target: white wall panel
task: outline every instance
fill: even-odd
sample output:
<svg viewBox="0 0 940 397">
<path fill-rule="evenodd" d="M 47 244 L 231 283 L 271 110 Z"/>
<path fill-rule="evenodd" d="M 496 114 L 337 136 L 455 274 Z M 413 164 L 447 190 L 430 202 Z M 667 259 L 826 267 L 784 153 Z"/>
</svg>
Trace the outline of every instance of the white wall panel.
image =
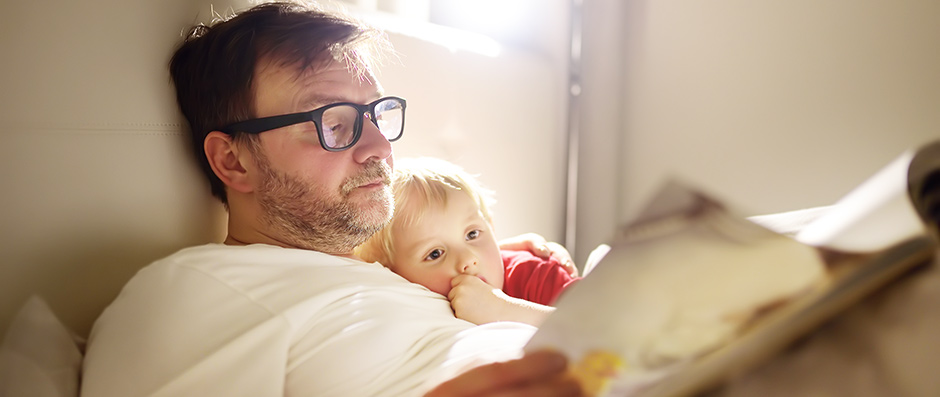
<svg viewBox="0 0 940 397">
<path fill-rule="evenodd" d="M 649 1 L 585 0 L 585 14 L 597 19 L 585 21 L 587 62 L 603 75 L 585 76 L 599 81 L 608 78 L 619 83 L 584 88 L 588 98 L 621 98 L 618 118 L 611 118 L 607 108 L 586 107 L 584 134 L 610 138 L 609 129 L 620 131 L 618 202 L 595 206 L 585 199 L 599 191 L 591 187 L 609 184 L 607 168 L 612 160 L 582 169 L 583 187 L 580 192 L 582 220 L 615 213 L 616 223 L 630 220 L 664 179 L 675 175 L 720 195 L 747 214 L 768 213 L 831 204 L 909 147 L 940 136 L 940 47 L 940 24 L 936 24 L 940 3 L 916 1 L 887 2 L 823 1 L 756 2 L 740 0 L 698 2 L 664 0 Z M 585 245 L 601 241 L 612 229 L 611 223 L 596 225 L 578 224 Z M 595 145 L 581 148 L 585 154 L 609 150 Z M 620 71 L 602 67 L 620 61 Z"/>
</svg>

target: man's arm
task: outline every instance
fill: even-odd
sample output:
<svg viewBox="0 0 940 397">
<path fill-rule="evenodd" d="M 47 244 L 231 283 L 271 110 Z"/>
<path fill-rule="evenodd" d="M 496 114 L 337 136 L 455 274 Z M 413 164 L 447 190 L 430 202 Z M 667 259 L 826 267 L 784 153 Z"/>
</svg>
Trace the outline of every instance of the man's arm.
<svg viewBox="0 0 940 397">
<path fill-rule="evenodd" d="M 539 351 L 527 354 L 520 359 L 480 366 L 464 373 L 438 386 L 425 395 L 425 397 L 499 396 L 511 397 L 516 396 L 543 396 L 547 397 L 582 396 L 583 392 L 579 383 L 567 369 L 567 360 L 562 354 L 551 351 Z"/>
</svg>

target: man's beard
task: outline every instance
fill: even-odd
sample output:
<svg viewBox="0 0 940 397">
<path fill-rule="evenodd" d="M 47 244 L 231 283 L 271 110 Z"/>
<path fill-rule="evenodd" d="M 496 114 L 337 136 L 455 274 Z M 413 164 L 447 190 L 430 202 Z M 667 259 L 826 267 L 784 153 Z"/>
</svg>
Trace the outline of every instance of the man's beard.
<svg viewBox="0 0 940 397">
<path fill-rule="evenodd" d="M 390 187 L 391 168 L 384 162 L 372 162 L 360 173 L 346 180 L 338 191 L 331 192 L 325 186 L 309 186 L 296 178 L 273 170 L 266 159 L 258 159 L 258 166 L 264 180 L 257 193 L 262 212 L 262 221 L 278 234 L 278 238 L 288 245 L 333 254 L 346 255 L 387 224 L 392 217 L 394 202 Z M 349 195 L 356 187 L 370 182 L 381 177 L 385 187 L 373 191 L 356 202 L 350 202 Z"/>
</svg>

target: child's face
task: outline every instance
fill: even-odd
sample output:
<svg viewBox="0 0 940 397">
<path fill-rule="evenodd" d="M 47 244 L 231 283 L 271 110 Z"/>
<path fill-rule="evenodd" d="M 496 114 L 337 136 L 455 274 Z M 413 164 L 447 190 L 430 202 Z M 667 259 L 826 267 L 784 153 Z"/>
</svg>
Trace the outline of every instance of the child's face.
<svg viewBox="0 0 940 397">
<path fill-rule="evenodd" d="M 424 286 L 446 297 L 451 289 L 451 280 L 461 274 L 475 275 L 490 285 L 501 290 L 503 286 L 504 270 L 498 246 L 490 225 L 481 214 L 477 205 L 467 194 L 455 190 L 447 192 L 447 204 L 425 203 L 410 203 L 410 207 L 402 208 L 403 212 L 424 211 L 424 216 L 416 223 L 406 226 L 396 225 L 392 231 L 395 236 L 391 270 L 409 280 Z"/>
</svg>

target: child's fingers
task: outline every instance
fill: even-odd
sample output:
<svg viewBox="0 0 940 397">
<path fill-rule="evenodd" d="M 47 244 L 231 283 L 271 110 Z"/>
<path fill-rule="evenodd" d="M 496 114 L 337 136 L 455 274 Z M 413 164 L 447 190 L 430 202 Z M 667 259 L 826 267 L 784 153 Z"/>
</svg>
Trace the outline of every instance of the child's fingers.
<svg viewBox="0 0 940 397">
<path fill-rule="evenodd" d="M 499 241 L 499 246 L 501 249 L 512 250 L 518 250 L 529 251 L 536 255 L 547 259 L 550 252 L 546 246 L 546 239 L 537 233 L 526 233 L 513 237 L 504 239 Z"/>
<path fill-rule="evenodd" d="M 569 274 L 574 277 L 578 277 L 578 270 L 573 261 L 570 254 L 564 246 L 554 242 L 547 242 L 545 245 L 550 252 L 549 256 L 558 260 Z"/>
</svg>

